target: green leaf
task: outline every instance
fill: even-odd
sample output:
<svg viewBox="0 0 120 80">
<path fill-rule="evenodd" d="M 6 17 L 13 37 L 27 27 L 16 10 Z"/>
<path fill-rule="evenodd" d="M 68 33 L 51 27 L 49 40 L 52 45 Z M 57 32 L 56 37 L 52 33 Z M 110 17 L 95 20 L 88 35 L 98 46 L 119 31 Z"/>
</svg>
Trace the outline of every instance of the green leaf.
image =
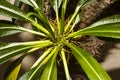
<svg viewBox="0 0 120 80">
<path fill-rule="evenodd" d="M 57 24 L 58 32 L 61 33 L 62 31 L 62 29 L 60 25 L 59 14 L 59 9 L 62 2 L 62 0 L 50 0 L 51 5 L 55 11 Z"/>
<path fill-rule="evenodd" d="M 52 48 L 50 48 L 46 50 L 40 57 L 33 65 L 32 68 L 36 66 L 43 61 L 44 58 L 51 52 Z"/>
<path fill-rule="evenodd" d="M 82 7 L 86 5 L 90 2 L 94 0 L 79 0 L 75 10 L 76 11 L 78 12 Z"/>
<path fill-rule="evenodd" d="M 63 62 L 65 72 L 66 78 L 66 80 L 72 80 L 69 73 L 67 62 L 64 50 L 62 49 L 61 53 L 61 57 Z"/>
<path fill-rule="evenodd" d="M 111 78 L 109 76 L 104 70 L 98 62 L 90 55 L 85 51 L 82 49 L 73 44 L 68 43 L 64 43 L 67 45 L 72 49 L 73 53 L 73 54 L 77 60 L 79 64 L 80 64 L 82 68 L 85 72 L 90 80 L 111 80 Z"/>
<path fill-rule="evenodd" d="M 52 6 L 56 13 L 57 10 L 58 12 L 58 10 L 60 7 L 63 0 L 50 0 L 50 2 Z"/>
<path fill-rule="evenodd" d="M 10 44 L 4 43 L 0 43 L 0 64 L 1 64 L 6 61 L 15 56 L 21 53 L 26 52 L 29 50 L 33 48 L 41 48 L 54 44 L 52 42 L 48 40 L 43 40 L 45 41 L 34 41 L 28 42 L 14 43 L 8 43 Z"/>
<path fill-rule="evenodd" d="M 61 25 L 60 32 L 63 33 L 64 29 L 65 16 L 67 5 L 69 1 L 70 0 L 63 0 L 62 4 L 61 17 Z"/>
<path fill-rule="evenodd" d="M 30 70 L 23 75 L 19 80 L 37 80 L 39 77 L 40 72 L 41 74 L 41 70 L 44 70 L 42 69 L 45 64 L 50 60 L 53 55 L 58 53 L 60 47 L 58 46 L 56 46 L 44 60 L 35 67 Z"/>
<path fill-rule="evenodd" d="M 79 0 L 74 13 L 73 14 L 65 27 L 65 32 L 67 32 L 67 29 L 68 31 L 70 24 L 71 26 L 72 20 L 73 22 L 75 18 L 78 14 L 78 13 L 83 6 L 91 2 L 92 1 L 94 0 Z"/>
<path fill-rule="evenodd" d="M 20 78 L 19 80 L 34 80 L 38 80 L 38 76 L 40 73 L 43 67 L 44 66 L 38 65 L 40 66 L 37 66 L 33 68 L 28 71 L 21 77 Z M 34 79 L 33 78 L 33 76 L 35 76 Z M 31 77 L 32 79 L 30 79 Z"/>
<path fill-rule="evenodd" d="M 57 54 L 54 54 L 53 58 L 47 63 L 45 67 L 41 77 L 40 80 L 57 80 L 57 69 L 56 60 Z"/>
<path fill-rule="evenodd" d="M 44 11 L 44 0 L 36 0 L 37 5 L 38 4 L 40 11 Z"/>
<path fill-rule="evenodd" d="M 35 31 L 27 29 L 24 28 L 17 25 L 10 24 L 0 23 L 0 37 L 1 37 L 14 34 L 21 32 L 27 32 L 38 35 L 43 36 L 45 36 L 45 34 Z"/>
<path fill-rule="evenodd" d="M 21 10 L 15 6 L 11 4 L 5 0 L 0 0 L 0 14 L 9 16 L 16 19 L 25 20 L 25 17 L 26 13 L 25 13 Z"/>
<path fill-rule="evenodd" d="M 22 2 L 28 5 L 33 7 L 33 4 L 28 0 L 19 0 Z"/>
<path fill-rule="evenodd" d="M 22 61 L 25 56 L 26 55 L 22 56 L 21 57 L 17 59 L 13 62 L 12 63 L 8 68 L 6 72 L 7 73 L 5 77 L 5 80 L 17 80 L 18 75 L 21 67 Z"/>
<path fill-rule="evenodd" d="M 69 35 L 68 36 L 69 38 L 72 37 L 85 35 L 100 36 L 104 37 L 119 38 L 120 40 L 120 15 L 116 15 L 109 17 L 101 20 L 93 24 L 86 28 L 80 30 L 76 32 L 72 33 Z"/>
</svg>

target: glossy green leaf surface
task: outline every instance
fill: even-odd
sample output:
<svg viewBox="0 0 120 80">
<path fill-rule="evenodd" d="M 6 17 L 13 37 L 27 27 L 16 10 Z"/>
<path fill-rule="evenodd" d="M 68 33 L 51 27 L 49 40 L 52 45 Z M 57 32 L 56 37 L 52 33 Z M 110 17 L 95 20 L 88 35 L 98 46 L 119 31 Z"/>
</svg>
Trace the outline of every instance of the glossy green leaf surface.
<svg viewBox="0 0 120 80">
<path fill-rule="evenodd" d="M 29 0 L 19 0 L 22 2 L 33 7 L 33 3 L 32 5 Z"/>
<path fill-rule="evenodd" d="M 69 37 L 78 36 L 82 35 L 80 36 L 85 35 L 100 36 L 104 37 L 119 38 L 120 40 L 120 15 L 116 15 L 109 17 L 101 20 L 93 24 L 86 28 L 80 30 L 76 32 L 72 33 L 69 35 L 67 36 Z"/>
<path fill-rule="evenodd" d="M 91 2 L 93 0 L 79 0 L 75 10 L 73 14 L 65 27 L 65 31 L 66 33 L 69 28 L 71 24 L 74 20 L 78 14 L 78 13 L 84 5 L 85 5 Z"/>
<path fill-rule="evenodd" d="M 51 58 L 54 54 L 57 54 L 59 50 L 59 46 L 58 46 L 56 47 L 55 47 L 47 57 L 40 63 L 35 67 L 30 70 L 23 75 L 19 80 L 37 80 L 38 79 L 39 80 L 39 76 L 40 78 L 39 74 L 40 74 L 43 67 Z"/>
<path fill-rule="evenodd" d="M 43 13 L 44 9 L 44 0 L 36 0 L 37 5 L 38 3 L 39 8 Z"/>
<path fill-rule="evenodd" d="M 76 11 L 78 12 L 81 8 L 82 7 L 89 3 L 90 2 L 94 0 L 79 0 L 75 10 Z"/>
<path fill-rule="evenodd" d="M 72 80 L 71 76 L 70 76 L 68 67 L 66 58 L 64 50 L 62 50 L 61 53 L 61 57 L 63 62 L 65 74 L 66 76 L 66 80 Z"/>
<path fill-rule="evenodd" d="M 58 8 L 59 9 L 62 2 L 62 0 L 50 0 L 50 2 L 52 6 L 56 13 L 57 10 L 58 12 Z"/>
<path fill-rule="evenodd" d="M 6 77 L 5 75 L 5 80 L 17 80 L 18 75 L 22 64 L 22 61 L 25 56 L 21 56 L 21 57 L 17 59 L 13 62 L 12 61 L 12 65 L 11 63 L 7 70 L 6 73 L 7 71 Z"/>
<path fill-rule="evenodd" d="M 42 66 L 40 65 L 38 66 L 37 66 L 33 68 L 28 71 L 19 79 L 18 80 L 38 80 L 38 76 L 40 73 L 42 69 Z M 33 79 L 31 79 L 31 78 L 32 78 Z"/>
<path fill-rule="evenodd" d="M 111 80 L 111 79 L 101 66 L 96 60 L 85 51 L 82 49 L 73 44 L 68 43 L 64 43 L 67 45 L 72 49 L 73 53 L 73 54 L 77 60 L 79 64 L 80 64 L 82 68 L 85 72 L 90 80 Z"/>
<path fill-rule="evenodd" d="M 21 27 L 17 25 L 8 24 L 0 23 L 0 37 L 1 37 L 14 34 L 21 32 L 27 32 L 38 35 L 43 36 L 45 36 L 45 34 L 31 30 Z"/>
<path fill-rule="evenodd" d="M 0 14 L 9 16 L 16 19 L 25 20 L 25 17 L 26 13 L 25 13 L 21 10 L 15 6 L 4 0 L 0 0 Z"/>
<path fill-rule="evenodd" d="M 49 61 L 45 67 L 41 77 L 40 80 L 57 80 L 57 70 L 56 59 L 57 55 L 56 53 L 50 61 Z"/>
<path fill-rule="evenodd" d="M 12 43 L 8 44 L 4 43 L 0 43 L 0 64 L 4 62 L 17 55 L 21 53 L 26 52 L 31 49 L 34 48 L 40 48 L 45 47 L 51 45 L 53 45 L 51 44 L 53 43 L 48 40 L 44 41 L 34 41 L 30 42 L 16 43 Z"/>
</svg>

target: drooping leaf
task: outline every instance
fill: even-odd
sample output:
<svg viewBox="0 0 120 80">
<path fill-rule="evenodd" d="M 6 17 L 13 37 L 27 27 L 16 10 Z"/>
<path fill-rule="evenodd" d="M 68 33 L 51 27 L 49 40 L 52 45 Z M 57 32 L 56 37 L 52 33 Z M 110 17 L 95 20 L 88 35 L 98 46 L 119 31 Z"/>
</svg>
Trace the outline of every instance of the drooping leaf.
<svg viewBox="0 0 120 80">
<path fill-rule="evenodd" d="M 21 32 L 27 32 L 38 35 L 43 36 L 45 36 L 45 34 L 35 31 L 24 28 L 17 25 L 10 24 L 0 23 L 0 37 L 1 37 L 14 34 Z"/>
<path fill-rule="evenodd" d="M 12 65 L 11 63 L 6 72 L 5 79 L 6 80 L 17 80 L 18 75 L 20 70 L 22 61 L 25 56 L 26 55 L 24 55 L 20 57 L 13 62 L 12 61 Z"/>
<path fill-rule="evenodd" d="M 104 37 L 119 38 L 120 40 L 120 15 L 116 15 L 109 17 L 101 20 L 93 24 L 86 28 L 80 30 L 76 32 L 72 33 L 69 35 L 67 36 L 69 37 L 78 36 L 82 35 L 80 36 L 85 35 L 100 36 Z"/>
<path fill-rule="evenodd" d="M 45 67 L 41 77 L 40 80 L 57 80 L 57 71 L 56 60 L 57 54 L 54 54 L 54 55 L 51 60 L 47 63 Z"/>
<path fill-rule="evenodd" d="M 25 13 L 21 10 L 15 6 L 11 4 L 5 0 L 0 0 L 0 14 L 9 16 L 16 19 L 25 20 L 25 17 L 26 13 Z"/>
<path fill-rule="evenodd" d="M 0 43 L 0 64 L 1 64 L 6 61 L 15 56 L 21 53 L 26 52 L 31 49 L 34 48 L 42 48 L 47 46 L 52 45 L 52 42 L 48 40 L 44 40 L 46 41 L 34 41 L 28 42 L 14 43 L 8 43 L 10 44 L 4 43 Z"/>
<path fill-rule="evenodd" d="M 67 45 L 72 49 L 73 53 L 73 54 L 77 60 L 79 64 L 80 64 L 82 68 L 85 72 L 90 80 L 111 80 L 111 78 L 109 76 L 104 70 L 98 62 L 90 55 L 85 51 L 82 49 L 73 44 L 68 43 L 64 43 Z"/>
<path fill-rule="evenodd" d="M 39 74 L 40 74 L 43 67 L 51 58 L 54 54 L 57 54 L 59 50 L 59 46 L 56 46 L 46 58 L 40 63 L 35 67 L 34 67 L 23 75 L 19 80 L 35 80 L 39 79 Z"/>
</svg>

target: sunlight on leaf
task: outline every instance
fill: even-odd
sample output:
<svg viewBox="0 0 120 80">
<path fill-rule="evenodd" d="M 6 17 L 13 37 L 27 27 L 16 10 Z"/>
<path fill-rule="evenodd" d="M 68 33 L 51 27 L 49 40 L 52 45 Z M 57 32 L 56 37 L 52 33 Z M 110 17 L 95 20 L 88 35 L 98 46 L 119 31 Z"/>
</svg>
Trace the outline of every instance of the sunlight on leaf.
<svg viewBox="0 0 120 80">
<path fill-rule="evenodd" d="M 84 70 L 90 80 L 111 80 L 111 78 L 109 76 L 104 70 L 98 62 L 91 56 L 85 51 L 82 49 L 73 44 L 67 43 L 65 42 L 66 45 L 72 49 L 73 53 L 73 54 L 81 66 L 83 70 Z"/>
<path fill-rule="evenodd" d="M 86 35 L 98 36 L 107 37 L 116 38 L 120 39 L 120 17 L 119 19 L 120 15 L 113 15 L 115 16 L 108 17 L 104 19 L 100 20 L 97 22 L 93 24 L 86 28 L 80 30 L 76 32 L 74 32 L 68 35 L 68 38 L 77 36 Z"/>
</svg>

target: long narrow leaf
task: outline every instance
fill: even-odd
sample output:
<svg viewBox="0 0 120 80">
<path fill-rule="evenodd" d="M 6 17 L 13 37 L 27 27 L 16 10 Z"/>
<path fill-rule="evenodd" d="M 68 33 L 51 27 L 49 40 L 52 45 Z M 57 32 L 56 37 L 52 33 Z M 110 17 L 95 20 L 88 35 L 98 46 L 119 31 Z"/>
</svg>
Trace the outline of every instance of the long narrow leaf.
<svg viewBox="0 0 120 80">
<path fill-rule="evenodd" d="M 0 13 L 4 15 L 7 15 L 13 18 L 23 20 L 29 20 L 27 21 L 31 22 L 32 26 L 33 25 L 48 35 L 50 35 L 48 31 L 42 26 L 37 23 L 32 19 L 29 17 L 26 16 L 28 15 L 21 10 L 15 6 L 4 0 L 0 0 Z"/>
<path fill-rule="evenodd" d="M 78 31 L 70 34 L 69 36 L 68 34 L 68 37 L 72 37 L 77 36 L 87 35 L 100 36 L 104 37 L 119 38 L 120 40 L 120 15 L 114 15 L 116 16 L 112 16 L 101 20 L 93 24 L 88 27 Z"/>
<path fill-rule="evenodd" d="M 13 62 L 12 63 L 8 68 L 6 72 L 7 72 L 6 77 L 5 75 L 5 80 L 17 80 L 18 75 L 21 67 L 22 61 L 25 56 L 26 55 L 22 56 L 21 57 L 17 59 Z"/>
<path fill-rule="evenodd" d="M 62 0 L 50 0 L 50 2 L 52 6 L 55 11 L 56 15 L 57 25 L 59 33 L 63 32 L 62 31 L 62 29 L 60 25 L 59 14 L 59 9 L 62 2 Z"/>
<path fill-rule="evenodd" d="M 50 0 L 50 2 L 52 6 L 55 11 L 55 12 L 60 8 L 62 1 L 63 0 Z"/>
<path fill-rule="evenodd" d="M 111 78 L 109 76 L 104 70 L 98 62 L 91 56 L 85 51 L 82 49 L 73 44 L 68 43 L 64 43 L 67 45 L 72 49 L 73 53 L 73 54 L 81 66 L 82 68 L 85 72 L 90 80 L 111 80 Z"/>
<path fill-rule="evenodd" d="M 38 65 L 27 72 L 18 80 L 37 80 L 39 78 L 39 74 L 40 74 L 43 67 L 50 59 L 53 55 L 58 53 L 59 49 L 59 46 L 55 47 L 47 57 L 40 63 L 38 64 L 40 65 Z"/>
<path fill-rule="evenodd" d="M 75 18 L 82 7 L 92 1 L 93 0 L 79 0 L 77 5 L 75 11 L 69 21 L 65 27 L 65 31 L 67 31 L 70 25 L 74 19 Z"/>
<path fill-rule="evenodd" d="M 51 52 L 52 48 L 49 48 L 48 50 L 43 53 L 37 61 L 33 64 L 32 68 L 36 66 L 43 61 L 44 58 Z"/>
<path fill-rule="evenodd" d="M 53 43 L 48 40 L 44 41 L 34 41 L 30 42 L 16 43 L 7 44 L 5 43 L 0 43 L 0 64 L 1 64 L 6 61 L 15 56 L 21 53 L 26 52 L 31 49 L 34 48 L 42 48 L 47 46 L 52 45 L 52 44 Z"/>
<path fill-rule="evenodd" d="M 33 7 L 33 4 L 30 4 L 32 3 L 28 0 L 19 0 L 22 2 Z"/>
<path fill-rule="evenodd" d="M 65 16 L 67 5 L 69 1 L 70 0 L 63 0 L 61 13 L 61 29 L 60 27 L 61 31 L 60 29 L 61 33 L 63 33 L 64 29 Z"/>
<path fill-rule="evenodd" d="M 64 50 L 61 51 L 61 56 L 64 66 L 64 68 L 66 76 L 66 80 L 72 80 L 69 73 L 67 62 Z"/>
<path fill-rule="evenodd" d="M 14 34 L 21 32 L 27 32 L 38 35 L 43 36 L 45 36 L 45 34 L 31 30 L 21 27 L 17 25 L 8 24 L 0 23 L 0 37 L 1 37 Z"/>
<path fill-rule="evenodd" d="M 57 54 L 54 54 L 53 58 L 49 61 L 45 67 L 45 68 L 40 79 L 41 80 L 57 80 L 57 69 L 56 60 Z"/>
<path fill-rule="evenodd" d="M 0 14 L 5 15 L 12 17 L 16 19 L 25 20 L 25 14 L 27 13 L 25 13 L 21 10 L 15 6 L 11 4 L 5 0 L 0 0 Z"/>
</svg>

